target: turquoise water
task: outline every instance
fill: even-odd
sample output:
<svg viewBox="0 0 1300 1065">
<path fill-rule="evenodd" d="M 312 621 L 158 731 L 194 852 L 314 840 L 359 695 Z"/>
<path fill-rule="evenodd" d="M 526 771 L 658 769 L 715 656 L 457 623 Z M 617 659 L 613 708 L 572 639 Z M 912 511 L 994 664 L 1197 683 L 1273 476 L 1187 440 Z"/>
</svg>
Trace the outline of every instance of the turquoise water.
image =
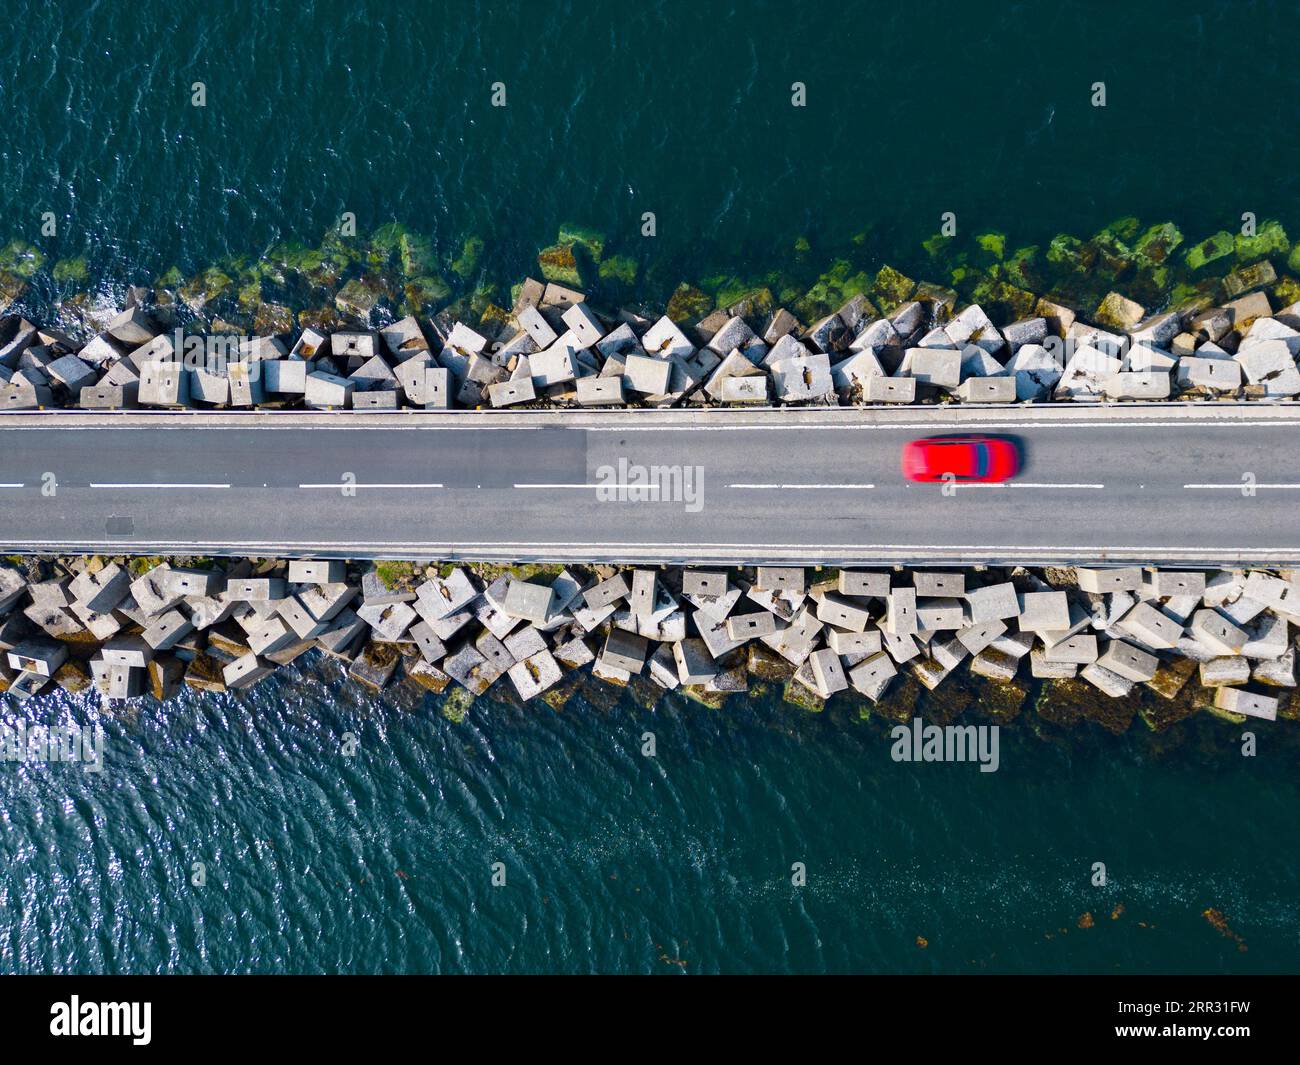
<svg viewBox="0 0 1300 1065">
<path fill-rule="evenodd" d="M 1139 723 L 1130 736 L 1043 743 L 1025 724 L 1003 731 L 1001 769 L 892 763 L 884 731 L 836 710 L 811 716 L 765 697 L 709 711 L 671 696 L 654 711 L 571 702 L 562 714 L 483 701 L 457 726 L 412 692 L 368 698 L 324 664 L 286 671 L 245 698 L 196 696 L 106 720 L 107 772 L 0 763 L 0 971 L 1151 971 L 1294 971 L 1300 963 L 1294 722 L 1265 730 L 1259 758 L 1241 758 L 1231 726 L 1196 721 L 1154 744 Z M 473 234 L 486 242 L 480 273 L 509 283 L 529 271 L 562 222 L 591 225 L 641 265 L 640 293 L 660 297 L 681 281 L 783 268 L 804 236 L 812 275 L 846 250 L 862 265 L 921 263 L 920 243 L 951 210 L 963 234 L 1002 229 L 1014 245 L 1091 232 L 1123 215 L 1178 222 L 1191 240 L 1239 225 L 1244 210 L 1296 224 L 1300 145 L 1289 122 L 1300 81 L 1292 49 L 1300 22 L 1291 4 L 865 5 L 509 4 L 21 3 L 8 4 L 10 32 L 0 38 L 0 241 L 30 240 L 47 259 L 20 306 L 36 314 L 75 288 L 117 299 L 125 285 L 298 241 L 313 245 L 348 210 L 363 234 L 394 220 L 428 235 L 444 268 Z M 40 711 L 50 719 L 92 720 L 97 700 L 60 697 Z M 55 283 L 50 267 L 85 255 L 87 281 Z M 1248 949 L 1202 917 L 1217 908 Z M 806 83 L 808 107 L 790 107 L 792 82 Z M 658 236 L 640 237 L 642 212 L 656 213 Z M 1109 886 L 1089 886 L 1096 861 L 1107 863 Z M 1107 82 L 1108 107 L 1088 103 L 1097 80 Z M 507 107 L 489 106 L 494 81 L 506 83 Z M 207 107 L 189 105 L 193 82 L 206 83 Z M 658 758 L 639 754 L 646 730 L 656 733 Z M 792 863 L 806 863 L 808 885 L 791 886 Z M 339 753 L 346 732 L 361 741 L 353 759 Z M 44 211 L 56 215 L 57 235 L 40 235 Z M 492 887 L 492 863 L 504 862 L 506 886 Z"/>
</svg>

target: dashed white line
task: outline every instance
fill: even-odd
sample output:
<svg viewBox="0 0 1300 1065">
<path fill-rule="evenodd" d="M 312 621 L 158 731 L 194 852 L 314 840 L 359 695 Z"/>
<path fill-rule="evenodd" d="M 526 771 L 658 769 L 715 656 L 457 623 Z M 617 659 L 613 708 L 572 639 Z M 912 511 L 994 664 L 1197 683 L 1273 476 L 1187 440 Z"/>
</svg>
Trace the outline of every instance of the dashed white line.
<svg viewBox="0 0 1300 1065">
<path fill-rule="evenodd" d="M 0 483 L 0 489 L 16 489 L 25 487 L 23 483 Z"/>
<path fill-rule="evenodd" d="M 728 488 L 743 489 L 875 489 L 875 484 L 843 484 L 835 483 L 819 484 L 797 483 L 734 483 L 726 485 Z"/>
<path fill-rule="evenodd" d="M 1200 483 L 1184 484 L 1183 489 L 1230 489 L 1257 488 L 1300 489 L 1300 483 L 1254 483 L 1243 481 L 1225 483 Z"/>
<path fill-rule="evenodd" d="M 301 489 L 326 489 L 339 490 L 344 488 L 367 489 L 439 489 L 445 486 L 441 483 L 412 483 L 408 484 L 392 483 L 362 483 L 352 484 L 341 482 L 317 483 L 302 483 L 297 486 Z"/>
<path fill-rule="evenodd" d="M 1106 485 L 1099 483 L 1042 483 L 1020 482 L 979 482 L 965 483 L 955 482 L 953 488 L 1011 488 L 1034 489 L 1088 489 L 1097 490 L 1104 489 Z"/>
<path fill-rule="evenodd" d="M 139 482 L 129 483 L 90 482 L 89 487 L 98 489 L 227 489 L 232 486 L 228 483 L 145 483 Z"/>
</svg>

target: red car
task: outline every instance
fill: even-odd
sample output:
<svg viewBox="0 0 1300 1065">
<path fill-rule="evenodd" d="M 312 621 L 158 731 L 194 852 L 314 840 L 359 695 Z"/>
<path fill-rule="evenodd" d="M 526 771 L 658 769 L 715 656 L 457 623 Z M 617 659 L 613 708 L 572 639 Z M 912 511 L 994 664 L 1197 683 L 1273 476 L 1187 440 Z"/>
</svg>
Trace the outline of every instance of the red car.
<svg viewBox="0 0 1300 1065">
<path fill-rule="evenodd" d="M 1018 472 L 1020 462 L 1018 449 L 1012 441 L 1001 438 L 977 435 L 932 438 L 908 442 L 902 452 L 902 471 L 907 480 L 923 482 L 941 482 L 949 473 L 957 483 L 991 482 L 996 483 L 1008 480 Z"/>
</svg>

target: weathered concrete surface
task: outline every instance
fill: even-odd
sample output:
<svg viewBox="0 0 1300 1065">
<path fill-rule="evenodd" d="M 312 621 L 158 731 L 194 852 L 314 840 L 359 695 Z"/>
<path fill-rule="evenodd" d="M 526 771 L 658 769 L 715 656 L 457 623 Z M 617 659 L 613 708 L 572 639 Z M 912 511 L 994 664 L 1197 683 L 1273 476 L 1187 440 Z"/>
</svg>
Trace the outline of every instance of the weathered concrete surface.
<svg viewBox="0 0 1300 1065">
<path fill-rule="evenodd" d="M 938 562 L 1277 564 L 1300 562 L 1299 488 L 1300 480 L 1299 413 L 1290 404 L 1144 405 L 1140 407 L 828 410 L 243 414 L 0 414 L 0 482 L 23 486 L 0 489 L 0 545 L 8 552 L 39 550 L 307 555 L 346 557 L 813 563 Z M 1021 442 L 1026 462 L 1013 487 L 959 488 L 953 495 L 902 480 L 898 456 L 906 440 L 962 431 L 1013 436 Z M 703 467 L 700 507 L 658 498 L 601 501 L 595 488 L 601 466 L 617 469 L 621 458 L 631 465 Z M 1187 485 L 1236 485 L 1248 471 L 1260 486 L 1251 497 L 1232 487 L 1202 488 Z M 40 492 L 46 470 L 58 477 L 55 496 Z M 350 497 L 341 491 L 347 473 L 360 487 Z"/>
</svg>

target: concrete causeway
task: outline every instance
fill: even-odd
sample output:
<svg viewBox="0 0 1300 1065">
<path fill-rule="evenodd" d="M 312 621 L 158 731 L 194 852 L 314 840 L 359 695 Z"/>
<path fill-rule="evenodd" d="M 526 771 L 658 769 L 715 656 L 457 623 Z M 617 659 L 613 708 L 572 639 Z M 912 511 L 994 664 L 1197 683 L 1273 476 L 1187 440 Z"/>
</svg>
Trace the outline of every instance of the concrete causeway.
<svg viewBox="0 0 1300 1065">
<path fill-rule="evenodd" d="M 9 552 L 207 554 L 579 562 L 1069 564 L 1117 562 L 1200 565 L 1300 564 L 1300 408 L 1253 402 L 991 407 L 834 408 L 402 413 L 45 413 L 0 415 L 0 549 Z M 1025 453 L 1023 471 L 1008 485 L 943 487 L 904 482 L 898 462 L 905 441 L 960 431 L 1016 437 Z M 611 469 L 625 480 L 636 468 L 703 471 L 679 499 L 600 499 L 597 487 Z M 58 485 L 52 496 L 42 493 L 49 473 Z"/>
</svg>

